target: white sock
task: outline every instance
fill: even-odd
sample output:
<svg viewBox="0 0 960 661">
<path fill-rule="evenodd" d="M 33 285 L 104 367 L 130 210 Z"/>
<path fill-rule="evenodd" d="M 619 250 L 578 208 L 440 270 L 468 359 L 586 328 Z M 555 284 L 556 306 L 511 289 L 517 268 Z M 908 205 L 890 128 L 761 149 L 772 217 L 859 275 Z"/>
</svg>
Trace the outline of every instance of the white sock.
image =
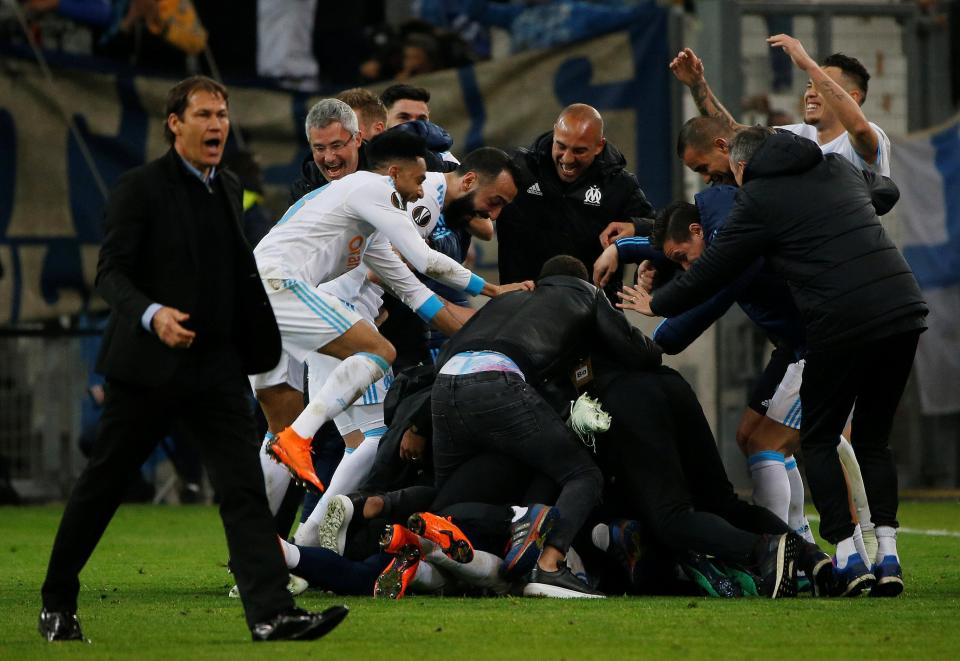
<svg viewBox="0 0 960 661">
<path fill-rule="evenodd" d="M 417 567 L 416 572 L 410 582 L 410 588 L 417 591 L 426 593 L 435 592 L 443 588 L 448 582 L 447 578 L 441 570 L 428 563 L 421 560 Z"/>
<path fill-rule="evenodd" d="M 267 443 L 274 438 L 274 434 L 268 431 L 265 436 L 260 453 L 260 461 L 264 479 L 265 490 L 271 514 L 276 515 L 287 491 L 291 479 L 291 475 L 285 466 L 273 460 L 266 452 Z"/>
<path fill-rule="evenodd" d="M 856 551 L 860 556 L 866 566 L 870 568 L 873 562 L 873 557 L 868 555 L 864 542 L 861 526 L 856 523 L 853 535 L 853 540 L 855 545 Z"/>
<path fill-rule="evenodd" d="M 785 462 L 783 454 L 773 451 L 765 450 L 753 454 L 748 459 L 749 470 L 753 484 L 753 499 L 755 504 L 766 508 L 786 523 L 788 520 L 791 495 L 790 484 L 785 467 Z"/>
<path fill-rule="evenodd" d="M 805 497 L 803 481 L 795 457 L 785 458 L 785 467 L 790 487 L 790 499 L 788 519 L 787 523 L 795 532 L 809 542 L 814 543 L 814 538 L 809 523 L 805 515 L 804 508 Z"/>
<path fill-rule="evenodd" d="M 510 589 L 510 583 L 502 579 L 498 573 L 502 562 L 501 558 L 485 551 L 475 550 L 473 559 L 468 563 L 459 563 L 443 554 L 441 548 L 428 542 L 423 544 L 424 560 L 428 563 L 461 580 L 471 585 L 484 588 L 488 588 L 498 593 L 505 593 Z"/>
<path fill-rule="evenodd" d="M 875 529 L 878 546 L 876 557 L 877 564 L 886 556 L 892 556 L 896 557 L 899 563 L 899 558 L 896 543 L 897 530 L 889 526 L 877 526 Z"/>
<path fill-rule="evenodd" d="M 296 434 L 303 438 L 312 438 L 323 424 L 332 419 L 356 401 L 369 386 L 384 376 L 389 367 L 388 363 L 381 357 L 371 353 L 363 352 L 352 355 L 342 361 L 329 375 L 317 395 L 297 418 L 291 426 Z"/>
<path fill-rule="evenodd" d="M 849 558 L 853 555 L 858 552 L 853 537 L 850 537 L 840 541 L 837 545 L 835 555 L 837 569 L 842 569 L 846 567 Z"/>
<path fill-rule="evenodd" d="M 295 545 L 290 543 L 285 540 L 278 538 L 284 557 L 288 569 L 294 569 L 298 566 L 300 558 L 300 549 Z"/>
<path fill-rule="evenodd" d="M 325 491 L 320 500 L 307 519 L 298 528 L 295 535 L 295 541 L 304 545 L 313 545 L 307 540 L 316 540 L 316 532 L 327 508 L 330 498 L 337 495 L 343 495 L 356 490 L 368 475 L 376 457 L 380 436 L 368 437 L 355 449 L 347 448 Z"/>
<path fill-rule="evenodd" d="M 512 506 L 511 509 L 513 510 L 514 514 L 513 518 L 511 522 L 512 523 L 519 521 L 522 517 L 526 515 L 528 508 L 526 507 Z"/>
</svg>

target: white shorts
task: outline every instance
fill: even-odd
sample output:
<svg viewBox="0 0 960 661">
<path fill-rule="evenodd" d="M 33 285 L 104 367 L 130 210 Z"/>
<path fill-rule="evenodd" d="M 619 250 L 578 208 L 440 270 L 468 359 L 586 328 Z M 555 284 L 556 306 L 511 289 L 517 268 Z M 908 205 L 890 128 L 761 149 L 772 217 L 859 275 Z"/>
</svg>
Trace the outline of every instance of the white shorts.
<svg viewBox="0 0 960 661">
<path fill-rule="evenodd" d="M 355 324 L 361 321 L 362 317 L 334 296 L 318 290 L 301 281 L 289 279 L 264 279 L 263 282 L 281 334 L 283 353 L 277 367 L 265 373 L 256 375 L 250 379 L 255 389 L 284 382 L 280 377 L 284 373 L 288 379 L 291 373 L 290 362 L 303 363 L 309 355 L 315 354 L 317 350 L 341 336 Z"/>
<path fill-rule="evenodd" d="M 335 418 L 335 423 L 342 437 L 356 430 L 366 433 L 384 426 L 383 417 L 383 402 L 390 384 L 394 381 L 392 371 L 388 370 L 385 376 L 367 388 L 359 400 Z M 309 394 L 311 401 L 315 398 L 329 375 L 340 362 L 337 358 L 314 352 L 307 357 Z"/>
<path fill-rule="evenodd" d="M 800 360 L 788 366 L 781 381 L 769 402 L 766 412 L 767 417 L 789 428 L 799 430 L 802 422 L 802 412 L 800 392 L 805 361 Z M 852 422 L 853 411 L 852 409 L 847 418 L 846 427 Z"/>
</svg>

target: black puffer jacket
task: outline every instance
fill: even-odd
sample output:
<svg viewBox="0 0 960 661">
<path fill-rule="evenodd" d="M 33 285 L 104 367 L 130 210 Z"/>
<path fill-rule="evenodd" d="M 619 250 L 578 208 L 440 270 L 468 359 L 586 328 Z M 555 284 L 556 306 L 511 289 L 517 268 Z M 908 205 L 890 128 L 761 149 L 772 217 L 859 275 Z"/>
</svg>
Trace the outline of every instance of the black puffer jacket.
<svg viewBox="0 0 960 661">
<path fill-rule="evenodd" d="M 313 159 L 312 154 L 308 153 L 301 164 L 301 176 L 291 184 L 288 205 L 291 206 L 306 194 L 323 186 L 328 183 Z M 358 170 L 367 170 L 366 143 L 362 143 L 358 151 Z"/>
<path fill-rule="evenodd" d="M 898 200 L 899 192 L 891 180 L 868 171 L 861 171 L 844 158 L 834 154 L 824 156 L 817 144 L 795 135 L 779 133 L 768 138 L 747 164 L 743 184 L 723 230 L 688 271 L 655 293 L 652 308 L 656 315 L 673 316 L 706 299 L 741 272 L 744 266 L 760 256 L 785 277 L 806 327 L 808 347 L 811 351 L 857 341 L 876 339 L 925 327 L 926 306 L 915 277 L 900 252 L 886 234 L 876 214 L 885 214 Z"/>
<path fill-rule="evenodd" d="M 518 185 L 518 195 L 511 204 L 504 208 L 497 222 L 499 278 L 502 283 L 536 279 L 543 264 L 553 256 L 565 254 L 577 257 L 590 269 L 603 250 L 598 236 L 611 221 L 633 222 L 638 235 L 649 235 L 649 226 L 640 220 L 652 217 L 654 212 L 633 174 L 625 169 L 626 160 L 614 146 L 608 143 L 587 170 L 574 183 L 566 184 L 559 179 L 551 154 L 553 138 L 552 132 L 547 132 L 536 139 L 530 147 L 517 149 L 513 159 L 523 176 Z M 618 274 L 606 290 L 608 296 L 613 297 L 620 279 Z"/>
<path fill-rule="evenodd" d="M 604 352 L 616 358 L 625 368 L 648 369 L 661 365 L 661 352 L 655 343 L 629 324 L 624 316 L 612 306 L 604 294 L 592 285 L 575 277 L 558 275 L 541 279 L 533 292 L 514 292 L 497 297 L 486 304 L 446 344 L 437 361 L 438 370 L 451 357 L 463 351 L 493 350 L 510 357 L 525 375 L 527 382 L 536 387 L 548 381 L 564 377 L 575 365 L 578 360 L 586 357 L 593 351 Z"/>
</svg>

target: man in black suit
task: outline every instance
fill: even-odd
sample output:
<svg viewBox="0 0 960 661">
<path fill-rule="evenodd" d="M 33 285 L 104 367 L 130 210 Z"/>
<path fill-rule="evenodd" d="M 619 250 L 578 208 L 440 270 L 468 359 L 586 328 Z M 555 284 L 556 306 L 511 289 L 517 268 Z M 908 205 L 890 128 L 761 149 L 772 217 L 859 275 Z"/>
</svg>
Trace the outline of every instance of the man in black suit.
<svg viewBox="0 0 960 661">
<path fill-rule="evenodd" d="M 229 130 L 227 89 L 209 78 L 193 77 L 175 85 L 168 94 L 165 134 L 172 147 L 165 156 L 124 174 L 109 200 L 96 284 L 112 311 L 96 368 L 107 377 L 104 409 L 91 459 L 70 496 L 56 537 L 42 593 L 41 634 L 49 640 L 84 640 L 76 615 L 79 575 L 117 508 L 126 484 L 176 419 L 180 421 L 199 451 L 217 492 L 233 568 L 254 640 L 309 639 L 320 637 L 345 618 L 346 608 L 336 606 L 320 614 L 296 609 L 286 588 L 287 571 L 265 498 L 246 374 L 273 369 L 280 356 L 280 335 L 241 227 L 241 185 L 230 171 L 217 171 Z"/>
</svg>

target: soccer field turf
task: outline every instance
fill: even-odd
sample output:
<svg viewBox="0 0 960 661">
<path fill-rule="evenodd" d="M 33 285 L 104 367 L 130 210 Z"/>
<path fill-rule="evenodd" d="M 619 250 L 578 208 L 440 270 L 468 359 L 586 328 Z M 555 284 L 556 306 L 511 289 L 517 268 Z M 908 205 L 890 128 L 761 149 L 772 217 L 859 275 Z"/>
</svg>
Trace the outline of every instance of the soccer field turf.
<svg viewBox="0 0 960 661">
<path fill-rule="evenodd" d="M 239 602 L 226 597 L 232 582 L 225 569 L 226 549 L 215 507 L 122 507 L 81 577 L 80 618 L 91 644 L 45 643 L 36 631 L 40 587 L 61 507 L 0 508 L 0 658 L 197 659 L 277 658 L 277 654 L 326 659 L 362 658 L 549 659 L 700 657 L 809 658 L 960 658 L 960 504 L 953 502 L 903 503 L 900 524 L 912 530 L 953 530 L 953 537 L 901 532 L 898 545 L 905 562 L 906 593 L 898 599 L 814 599 L 807 597 L 789 600 L 638 597 L 577 601 L 506 598 L 470 599 L 413 596 L 397 602 L 327 596 L 310 591 L 297 600 L 311 610 L 345 602 L 352 609 L 348 619 L 324 639 L 311 643 L 251 645 Z"/>
</svg>

